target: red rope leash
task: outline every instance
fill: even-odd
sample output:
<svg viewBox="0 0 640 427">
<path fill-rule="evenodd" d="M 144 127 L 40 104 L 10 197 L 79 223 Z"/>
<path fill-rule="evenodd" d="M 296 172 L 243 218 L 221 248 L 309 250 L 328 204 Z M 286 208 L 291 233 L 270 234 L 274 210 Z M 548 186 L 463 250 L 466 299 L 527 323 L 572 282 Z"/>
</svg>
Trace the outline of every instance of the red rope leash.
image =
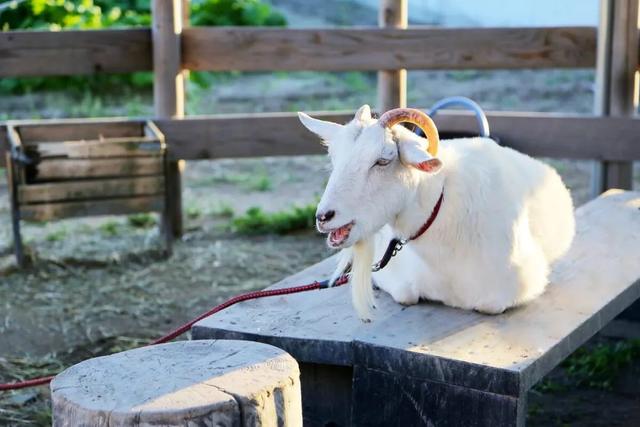
<svg viewBox="0 0 640 427">
<path fill-rule="evenodd" d="M 148 345 L 155 345 L 165 343 L 172 340 L 188 331 L 197 322 L 204 318 L 214 314 L 240 302 L 259 298 L 277 296 L 309 291 L 328 287 L 330 281 L 326 280 L 321 282 L 317 281 L 307 285 L 285 288 L 269 290 L 256 291 L 238 295 L 218 305 L 165 335 L 153 341 Z M 0 391 L 15 390 L 48 384 L 56 376 L 49 376 L 11 383 L 0 384 Z M 334 282 L 333 287 L 344 285 L 348 282 L 348 277 L 344 274 Z"/>
</svg>

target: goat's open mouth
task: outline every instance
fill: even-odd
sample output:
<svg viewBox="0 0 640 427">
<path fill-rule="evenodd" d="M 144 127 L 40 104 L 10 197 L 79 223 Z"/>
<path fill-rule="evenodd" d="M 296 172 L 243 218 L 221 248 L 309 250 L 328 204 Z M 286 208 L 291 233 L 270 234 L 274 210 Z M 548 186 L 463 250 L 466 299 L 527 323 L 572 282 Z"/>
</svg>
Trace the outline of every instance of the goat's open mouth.
<svg viewBox="0 0 640 427">
<path fill-rule="evenodd" d="M 354 225 L 353 221 L 349 223 L 338 228 L 334 229 L 329 232 L 328 240 L 331 246 L 337 247 L 343 244 L 349 237 L 351 230 Z"/>
</svg>

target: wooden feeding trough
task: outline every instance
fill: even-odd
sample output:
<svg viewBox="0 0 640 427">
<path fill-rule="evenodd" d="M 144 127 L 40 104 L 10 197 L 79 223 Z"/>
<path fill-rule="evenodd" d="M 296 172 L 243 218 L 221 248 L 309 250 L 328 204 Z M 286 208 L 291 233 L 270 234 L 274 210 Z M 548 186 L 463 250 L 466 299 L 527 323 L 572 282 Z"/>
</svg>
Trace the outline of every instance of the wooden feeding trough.
<svg viewBox="0 0 640 427">
<path fill-rule="evenodd" d="M 72 217 L 157 212 L 162 213 L 163 232 L 167 253 L 171 248 L 171 233 L 167 232 L 169 219 L 166 214 L 167 198 L 165 174 L 167 159 L 167 147 L 163 135 L 152 121 L 112 123 L 107 126 L 85 122 L 70 126 L 64 126 L 60 123 L 32 122 L 11 122 L 6 125 L 9 147 L 6 156 L 8 178 L 11 194 L 11 206 L 16 256 L 19 264 L 24 266 L 25 260 L 20 230 L 20 220 L 45 221 Z"/>
</svg>

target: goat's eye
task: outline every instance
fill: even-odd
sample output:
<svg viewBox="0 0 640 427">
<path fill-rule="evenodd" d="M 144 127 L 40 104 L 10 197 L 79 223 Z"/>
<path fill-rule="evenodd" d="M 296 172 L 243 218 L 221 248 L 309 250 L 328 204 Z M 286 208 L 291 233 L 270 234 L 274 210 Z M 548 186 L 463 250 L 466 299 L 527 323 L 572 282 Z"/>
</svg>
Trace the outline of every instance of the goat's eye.
<svg viewBox="0 0 640 427">
<path fill-rule="evenodd" d="M 385 166 L 391 163 L 391 159 L 380 158 L 375 162 L 375 166 Z"/>
</svg>

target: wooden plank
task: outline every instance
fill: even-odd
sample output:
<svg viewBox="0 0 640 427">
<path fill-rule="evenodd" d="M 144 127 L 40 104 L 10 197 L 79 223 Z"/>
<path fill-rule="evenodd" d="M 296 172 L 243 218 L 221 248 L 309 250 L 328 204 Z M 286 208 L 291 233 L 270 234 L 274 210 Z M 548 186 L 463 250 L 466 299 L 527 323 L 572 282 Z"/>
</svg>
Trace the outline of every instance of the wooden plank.
<svg viewBox="0 0 640 427">
<path fill-rule="evenodd" d="M 530 387 L 640 296 L 640 264 L 636 261 L 640 248 L 640 193 L 612 191 L 576 210 L 577 233 L 572 247 L 566 256 L 553 266 L 551 284 L 543 295 L 525 306 L 494 316 L 427 303 L 405 307 L 393 302 L 386 293 L 377 292 L 375 319 L 369 323 L 359 322 L 351 304 L 348 286 L 315 292 L 247 302 L 237 305 L 197 323 L 192 331 L 196 337 L 232 338 L 271 342 L 304 362 L 362 366 L 396 376 L 404 376 L 514 397 L 522 396 Z M 276 286 L 306 283 L 327 278 L 331 266 L 325 262 Z"/>
<path fill-rule="evenodd" d="M 468 69 L 579 68 L 593 67 L 595 63 L 596 31 L 591 27 L 505 28 L 425 28 L 393 29 L 388 28 L 308 29 L 243 28 L 238 27 L 195 27 L 183 29 L 183 67 L 192 70 L 244 70 L 248 71 L 305 70 L 333 71 L 352 70 L 439 69 Z"/>
<path fill-rule="evenodd" d="M 21 204 L 89 199 L 93 200 L 117 197 L 139 196 L 146 195 L 159 195 L 164 193 L 164 177 L 159 176 L 130 178 L 95 180 L 23 185 L 18 187 L 18 199 Z"/>
<path fill-rule="evenodd" d="M 139 157 L 160 156 L 164 154 L 161 143 L 158 139 L 151 137 L 121 137 L 98 140 L 89 140 L 54 142 L 30 142 L 25 145 L 25 150 L 28 156 L 40 159 L 55 158 L 99 158 L 122 157 Z"/>
<path fill-rule="evenodd" d="M 402 107 L 406 107 L 407 76 L 406 69 L 400 69 L 396 70 L 389 70 L 379 71 L 377 77 L 377 102 L 378 110 L 383 112 L 395 108 Z M 380 0 L 378 22 L 380 27 L 389 28 L 406 29 L 408 25 L 408 4 L 407 0 Z"/>
<path fill-rule="evenodd" d="M 247 115 L 223 115 L 177 120 L 160 120 L 156 123 L 172 145 L 172 157 L 190 160 L 209 158 L 245 157 L 321 154 L 327 152 L 316 137 L 300 124 L 297 115 L 288 113 L 263 113 Z M 624 118 L 603 118 L 588 116 L 542 113 L 487 112 L 493 134 L 499 137 L 502 143 L 530 155 L 561 158 L 619 160 L 640 159 L 640 120 Z M 445 111 L 438 114 L 435 121 L 441 131 L 464 132 L 478 132 L 477 123 L 469 113 Z M 309 113 L 315 117 L 342 123 L 352 120 L 353 112 Z"/>
<path fill-rule="evenodd" d="M 181 67 L 181 43 L 182 27 L 184 18 L 181 0 L 153 0 L 151 4 L 152 10 L 152 27 L 154 82 L 154 109 L 156 117 L 163 118 L 180 118 L 184 116 L 184 77 Z M 185 166 L 179 164 L 177 160 L 169 159 L 166 166 L 167 199 L 166 210 L 163 216 L 163 223 L 162 228 L 167 236 L 181 237 L 183 230 L 182 199 L 182 170 Z"/>
<path fill-rule="evenodd" d="M 0 32 L 0 77 L 71 75 L 102 73 L 124 73 L 151 70 L 151 33 L 149 29 L 136 29 L 49 31 L 16 31 Z"/>
<path fill-rule="evenodd" d="M 145 197 L 123 198 L 118 198 L 103 200 L 98 200 L 74 202 L 67 202 L 27 205 L 20 206 L 21 219 L 32 221 L 46 221 L 63 218 L 102 215 L 119 215 L 145 212 L 160 211 L 163 207 L 165 199 L 161 196 L 143 196 Z"/>
<path fill-rule="evenodd" d="M 159 157 L 137 158 L 96 159 L 58 159 L 44 160 L 34 165 L 27 168 L 27 175 L 28 179 L 36 182 L 40 182 L 50 180 L 61 180 L 89 178 L 112 177 L 139 176 L 164 174 L 163 158 Z"/>
<path fill-rule="evenodd" d="M 99 138 L 114 138 L 136 136 L 143 136 L 142 128 L 144 121 L 114 118 L 112 119 L 70 119 L 28 120 L 11 121 L 10 123 L 19 129 L 23 143 L 27 143 L 37 141 L 89 140 Z"/>
</svg>

